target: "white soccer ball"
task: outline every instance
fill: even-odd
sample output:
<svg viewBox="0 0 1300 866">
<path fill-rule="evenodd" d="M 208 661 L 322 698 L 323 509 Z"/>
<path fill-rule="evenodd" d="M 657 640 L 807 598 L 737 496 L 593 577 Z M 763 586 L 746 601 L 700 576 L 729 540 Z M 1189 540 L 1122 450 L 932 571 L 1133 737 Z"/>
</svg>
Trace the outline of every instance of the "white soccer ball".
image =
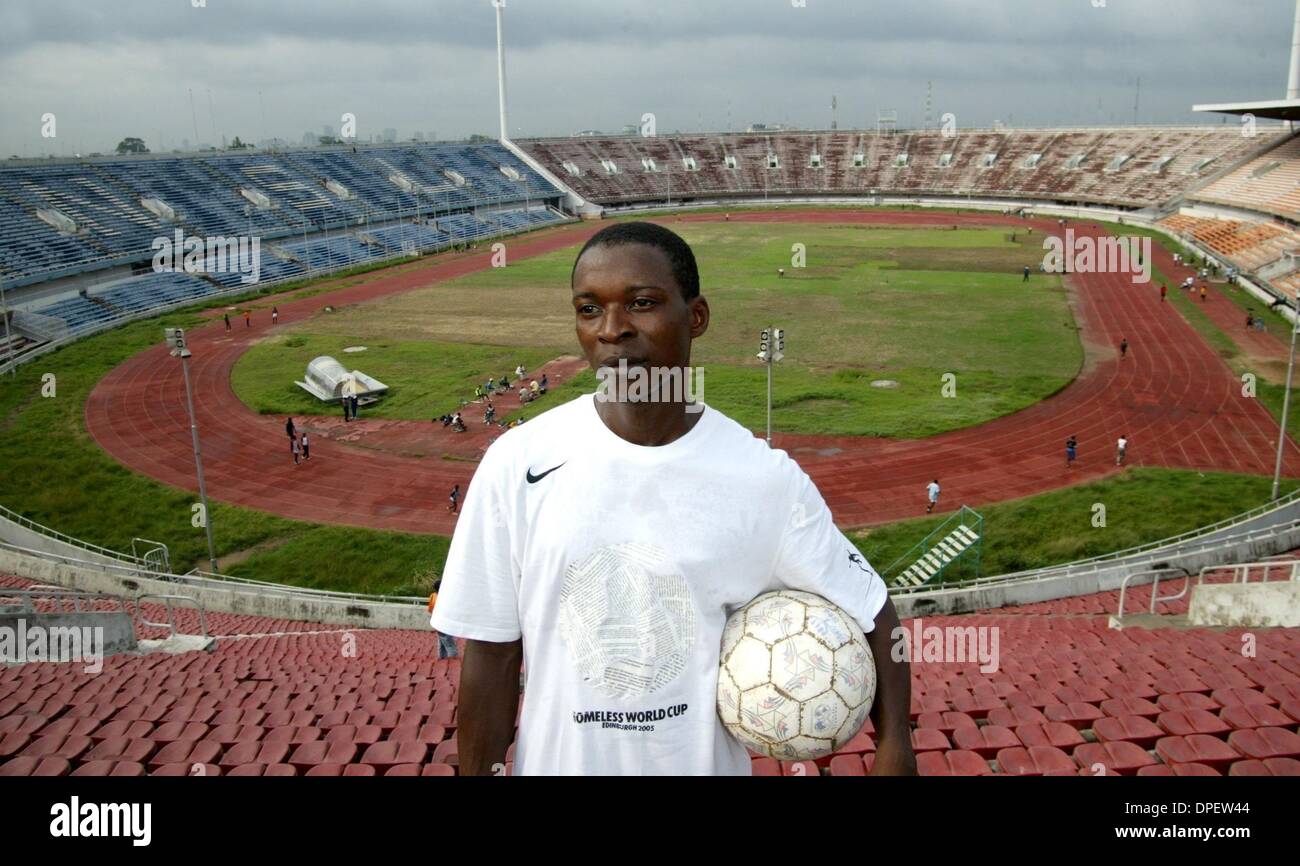
<svg viewBox="0 0 1300 866">
<path fill-rule="evenodd" d="M 864 635 L 854 619 L 828 600 L 810 593 L 786 590 L 763 594 L 730 615 L 723 632 L 717 699 L 718 714 L 725 728 L 752 751 L 785 761 L 809 760 L 828 755 L 847 744 L 864 725 L 875 697 L 876 677 L 874 659 Z"/>
</svg>

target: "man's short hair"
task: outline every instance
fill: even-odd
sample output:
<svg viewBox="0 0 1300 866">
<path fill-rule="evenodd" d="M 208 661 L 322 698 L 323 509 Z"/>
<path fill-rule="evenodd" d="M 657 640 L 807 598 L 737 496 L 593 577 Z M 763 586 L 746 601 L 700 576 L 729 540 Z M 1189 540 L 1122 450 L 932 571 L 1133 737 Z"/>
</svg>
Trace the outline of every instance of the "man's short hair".
<svg viewBox="0 0 1300 866">
<path fill-rule="evenodd" d="M 629 244 L 644 244 L 660 250 L 668 258 L 673 276 L 687 301 L 699 296 L 700 288 L 698 269 L 695 257 L 689 245 L 680 236 L 668 229 L 654 223 L 633 221 L 616 223 L 604 228 L 589 239 L 576 258 L 571 276 L 571 285 L 576 271 L 577 264 L 588 250 L 598 246 L 613 246 Z"/>
</svg>

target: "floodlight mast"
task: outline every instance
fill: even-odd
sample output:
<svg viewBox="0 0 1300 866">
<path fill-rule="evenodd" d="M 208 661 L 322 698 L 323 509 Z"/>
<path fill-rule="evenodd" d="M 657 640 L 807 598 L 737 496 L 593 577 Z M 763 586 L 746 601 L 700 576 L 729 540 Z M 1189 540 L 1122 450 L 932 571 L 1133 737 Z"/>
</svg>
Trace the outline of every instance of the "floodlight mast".
<svg viewBox="0 0 1300 866">
<path fill-rule="evenodd" d="M 760 332 L 760 350 L 757 355 L 758 359 L 764 362 L 767 369 L 766 415 L 767 423 L 766 441 L 770 448 L 772 444 L 772 391 L 773 365 L 783 359 L 784 337 L 783 329 L 773 327 Z"/>
<path fill-rule="evenodd" d="M 499 94 L 499 110 L 500 140 L 504 142 L 509 139 L 508 133 L 507 110 L 505 53 L 503 35 L 503 11 L 506 0 L 491 0 L 495 10 L 497 41 L 498 76 Z"/>
<path fill-rule="evenodd" d="M 165 331 L 167 344 L 172 347 L 170 355 L 181 358 L 185 386 L 201 505 L 211 568 L 214 574 L 219 573 L 213 536 L 211 513 L 206 495 L 199 436 L 193 401 L 191 384 L 188 368 L 188 359 L 193 355 L 187 346 L 183 329 L 168 327 Z"/>
</svg>

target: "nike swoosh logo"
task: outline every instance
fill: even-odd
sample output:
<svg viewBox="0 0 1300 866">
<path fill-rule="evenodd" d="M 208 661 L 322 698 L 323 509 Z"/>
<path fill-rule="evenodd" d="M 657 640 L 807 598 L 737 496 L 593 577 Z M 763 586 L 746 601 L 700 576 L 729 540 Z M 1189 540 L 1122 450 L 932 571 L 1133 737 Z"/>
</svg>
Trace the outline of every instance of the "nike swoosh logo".
<svg viewBox="0 0 1300 866">
<path fill-rule="evenodd" d="M 526 471 L 526 479 L 529 484 L 534 484 L 545 478 L 546 476 L 560 468 L 566 464 L 562 463 L 542 473 L 534 476 L 530 469 Z"/>
</svg>

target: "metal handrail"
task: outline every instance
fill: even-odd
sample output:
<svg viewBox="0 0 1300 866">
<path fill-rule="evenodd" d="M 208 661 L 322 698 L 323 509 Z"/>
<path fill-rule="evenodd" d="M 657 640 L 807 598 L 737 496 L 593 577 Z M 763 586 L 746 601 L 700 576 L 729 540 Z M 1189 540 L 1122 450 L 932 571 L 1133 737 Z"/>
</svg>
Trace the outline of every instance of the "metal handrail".
<svg viewBox="0 0 1300 866">
<path fill-rule="evenodd" d="M 142 537 L 135 537 L 132 541 L 132 553 L 141 563 L 150 564 L 156 561 L 150 556 L 158 551 L 162 552 L 161 566 L 169 572 L 171 568 L 170 559 L 170 552 L 167 544 L 154 540 Z M 137 553 L 137 543 L 142 543 L 154 546 L 142 555 Z"/>
<path fill-rule="evenodd" d="M 1251 570 L 1257 568 L 1263 569 L 1264 573 L 1260 582 L 1269 582 L 1268 576 L 1273 569 L 1290 567 L 1291 574 L 1288 580 L 1293 581 L 1300 579 L 1300 559 L 1282 562 L 1266 560 L 1218 566 L 1205 566 L 1198 575 L 1198 585 L 1202 584 L 1207 574 L 1214 572 L 1231 572 L 1233 577 L 1231 583 L 1248 583 Z M 1237 579 L 1240 571 L 1240 580 Z"/>
<path fill-rule="evenodd" d="M 124 599 L 114 595 L 61 588 L 48 589 L 30 588 L 20 590 L 5 588 L 0 590 L 0 600 L 12 598 L 20 600 L 19 613 L 37 613 L 32 603 L 33 599 L 49 599 L 55 602 L 60 613 L 67 609 L 62 602 L 71 601 L 72 613 L 93 612 L 94 608 L 89 604 L 98 601 L 114 602 L 119 605 L 124 613 L 131 615 Z M 87 604 L 83 612 L 83 603 Z"/>
<path fill-rule="evenodd" d="M 0 516 L 12 522 L 50 538 L 88 551 L 123 561 L 132 561 L 143 564 L 144 560 L 137 556 L 106 548 L 68 535 L 52 528 L 36 522 L 0 504 Z"/>
<path fill-rule="evenodd" d="M 205 609 L 199 600 L 190 596 L 170 594 L 146 593 L 140 593 L 134 598 L 140 623 L 145 626 L 161 628 L 167 628 L 169 632 L 168 639 L 175 636 L 176 632 L 175 614 L 172 606 L 173 601 L 183 601 L 194 605 L 198 611 L 202 638 L 208 638 L 208 633 L 206 622 Z M 145 618 L 141 602 L 146 598 L 163 600 L 166 604 L 167 622 L 163 623 L 153 622 Z"/>
<path fill-rule="evenodd" d="M 1173 571 L 1180 571 L 1185 576 L 1189 575 L 1186 569 L 1179 567 L 1174 568 L 1164 568 L 1135 572 L 1124 577 L 1120 587 L 1117 617 L 1121 619 L 1123 615 L 1126 593 L 1129 584 L 1134 578 L 1153 576 L 1157 579 L 1153 582 L 1152 597 L 1155 593 L 1155 584 L 1158 584 L 1160 575 Z M 1154 602 L 1151 610 L 1154 612 Z"/>
</svg>

